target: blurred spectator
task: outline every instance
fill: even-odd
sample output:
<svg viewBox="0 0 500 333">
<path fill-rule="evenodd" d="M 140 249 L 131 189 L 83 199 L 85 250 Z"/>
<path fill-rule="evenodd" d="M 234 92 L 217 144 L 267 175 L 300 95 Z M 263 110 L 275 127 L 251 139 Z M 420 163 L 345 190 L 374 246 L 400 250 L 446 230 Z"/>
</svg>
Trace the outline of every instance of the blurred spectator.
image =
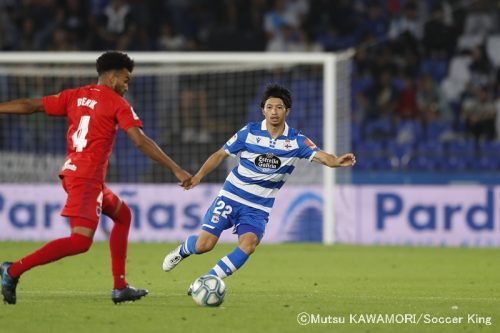
<svg viewBox="0 0 500 333">
<path fill-rule="evenodd" d="M 130 6 L 123 0 L 112 0 L 109 5 L 105 7 L 103 12 L 99 20 L 99 24 L 97 28 L 97 33 L 98 39 L 96 47 L 100 49 L 128 49 L 135 29 L 135 25 L 132 21 Z"/>
<path fill-rule="evenodd" d="M 320 52 L 323 50 L 323 46 L 320 44 L 311 40 L 307 32 L 303 30 L 294 28 L 288 24 L 284 24 L 281 28 L 281 33 L 275 35 L 270 39 L 266 48 L 266 51 L 273 52 Z"/>
<path fill-rule="evenodd" d="M 174 33 L 171 25 L 167 21 L 161 25 L 157 42 L 157 49 L 163 51 L 176 51 L 189 50 L 194 48 L 194 44 L 189 42 L 183 35 Z"/>
<path fill-rule="evenodd" d="M 485 45 L 480 45 L 472 48 L 471 55 L 472 59 L 469 67 L 470 75 L 469 90 L 472 90 L 472 94 L 475 89 L 481 89 L 484 87 L 492 87 L 494 82 L 495 77 L 495 73 L 493 65 L 488 56 L 485 49 Z"/>
<path fill-rule="evenodd" d="M 181 79 L 180 94 L 180 108 L 182 123 L 182 143 L 209 143 L 212 139 L 209 129 L 208 102 L 207 94 L 208 88 L 208 79 L 203 76 L 195 76 L 194 79 L 188 78 Z"/>
<path fill-rule="evenodd" d="M 285 25 L 291 25 L 291 21 L 290 23 L 285 16 L 286 6 L 286 0 L 275 0 L 272 9 L 265 14 L 264 19 L 264 31 L 266 32 L 268 40 L 277 37 L 282 31 L 282 27 Z"/>
<path fill-rule="evenodd" d="M 368 3 L 366 12 L 360 22 L 358 28 L 356 32 L 357 40 L 360 40 L 368 33 L 372 34 L 377 41 L 383 41 L 387 38 L 388 26 L 388 21 L 384 17 L 382 13 L 382 7 L 377 1 L 373 0 Z"/>
<path fill-rule="evenodd" d="M 22 42 L 19 29 L 16 24 L 18 19 L 17 14 L 15 8 L 12 4 L 10 4 L 3 7 L 0 13 L 0 46 L 2 50 L 15 50 L 21 46 Z"/>
<path fill-rule="evenodd" d="M 462 117 L 465 123 L 467 136 L 472 137 L 477 141 L 480 140 L 491 140 L 495 138 L 495 128 L 496 108 L 489 86 L 482 86 L 474 91 L 474 95 L 465 100 L 462 109 Z"/>
<path fill-rule="evenodd" d="M 206 49 L 213 51 L 263 51 L 267 42 L 265 33 L 263 30 L 263 16 L 265 9 L 260 1 L 232 0 L 223 0 L 221 8 L 217 14 L 219 16 L 216 21 L 212 23 L 208 33 L 206 45 Z"/>
<path fill-rule="evenodd" d="M 85 6 L 87 6 L 87 1 L 70 0 L 66 0 L 64 8 L 64 16 L 62 19 L 63 24 L 62 28 L 66 29 L 70 43 L 74 45 L 80 49 L 84 49 L 88 48 L 89 37 L 87 35 L 89 27 L 88 22 L 88 15 L 89 9 Z"/>
<path fill-rule="evenodd" d="M 391 22 L 389 30 L 389 36 L 391 39 L 395 39 L 399 38 L 402 34 L 408 33 L 413 39 L 420 40 L 422 37 L 422 25 L 417 14 L 417 4 L 412 1 L 408 1 L 404 7 L 404 11 L 403 16 L 395 18 Z"/>
<path fill-rule="evenodd" d="M 437 6 L 431 13 L 429 21 L 425 24 L 423 38 L 423 45 L 425 49 L 426 55 L 433 57 L 446 58 L 451 56 L 456 44 L 456 38 L 455 33 L 452 27 L 446 23 L 445 19 L 444 12 L 441 6 Z"/>
<path fill-rule="evenodd" d="M 400 120 L 409 119 L 418 119 L 419 115 L 417 104 L 417 96 L 416 85 L 414 81 L 411 77 L 405 77 L 403 87 L 399 93 L 399 100 L 397 106 L 395 110 L 395 118 L 397 124 Z"/>
<path fill-rule="evenodd" d="M 422 75 L 419 79 L 417 94 L 417 104 L 425 124 L 436 120 L 443 120 L 450 124 L 454 122 L 453 116 L 444 95 L 434 81 L 431 75 Z"/>
<path fill-rule="evenodd" d="M 396 87 L 392 82 L 393 78 L 389 71 L 383 71 L 380 75 L 375 84 L 369 88 L 367 90 L 363 95 L 365 99 L 363 103 L 364 108 L 365 120 L 371 121 L 383 118 L 390 119 L 394 116 L 399 99 L 399 93 Z"/>
<path fill-rule="evenodd" d="M 73 44 L 71 42 L 68 37 L 68 33 L 66 30 L 58 28 L 54 30 L 52 34 L 52 38 L 49 44 L 49 50 L 52 51 L 76 51 L 77 47 Z"/>
</svg>

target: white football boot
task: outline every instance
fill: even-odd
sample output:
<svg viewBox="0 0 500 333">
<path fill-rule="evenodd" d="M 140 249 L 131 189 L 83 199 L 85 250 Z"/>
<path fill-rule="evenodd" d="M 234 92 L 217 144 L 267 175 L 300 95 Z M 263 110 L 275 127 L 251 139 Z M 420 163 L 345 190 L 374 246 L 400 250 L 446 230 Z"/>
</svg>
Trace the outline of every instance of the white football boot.
<svg viewBox="0 0 500 333">
<path fill-rule="evenodd" d="M 179 245 L 178 247 L 166 255 L 164 259 L 162 267 L 165 272 L 171 271 L 174 268 L 184 259 L 180 254 L 180 249 L 182 245 Z"/>
</svg>

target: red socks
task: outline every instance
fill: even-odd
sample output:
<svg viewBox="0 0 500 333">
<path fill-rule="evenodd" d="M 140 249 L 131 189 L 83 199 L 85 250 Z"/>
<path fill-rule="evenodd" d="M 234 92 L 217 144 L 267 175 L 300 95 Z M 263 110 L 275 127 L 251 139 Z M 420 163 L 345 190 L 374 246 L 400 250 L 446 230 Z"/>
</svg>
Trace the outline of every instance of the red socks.
<svg viewBox="0 0 500 333">
<path fill-rule="evenodd" d="M 89 249 L 92 243 L 92 239 L 80 234 L 73 233 L 70 237 L 62 238 L 54 240 L 46 244 L 38 250 L 15 262 L 10 266 L 8 272 L 10 276 L 14 278 L 18 277 L 26 271 L 34 267 L 52 262 L 68 256 L 70 256 L 85 252 Z"/>
<path fill-rule="evenodd" d="M 80 234 L 72 233 L 70 237 L 62 238 L 51 241 L 36 251 L 13 263 L 9 268 L 8 272 L 11 277 L 16 278 L 28 270 L 34 267 L 52 262 L 65 257 L 74 255 L 85 252 L 89 249 L 92 243 L 92 239 Z M 127 253 L 128 237 L 131 221 L 131 212 L 128 206 L 123 202 L 120 208 L 113 218 L 114 224 L 109 240 L 111 256 L 112 270 L 114 281 L 114 289 L 120 289 L 125 288 L 127 284 L 125 277 L 125 266 Z"/>
<path fill-rule="evenodd" d="M 120 289 L 125 288 L 127 284 L 125 277 L 125 266 L 127 253 L 128 237 L 131 221 L 131 212 L 128 206 L 123 201 L 120 208 L 113 218 L 114 224 L 110 236 L 109 242 L 111 255 L 112 271 L 114 282 L 114 289 Z"/>
</svg>

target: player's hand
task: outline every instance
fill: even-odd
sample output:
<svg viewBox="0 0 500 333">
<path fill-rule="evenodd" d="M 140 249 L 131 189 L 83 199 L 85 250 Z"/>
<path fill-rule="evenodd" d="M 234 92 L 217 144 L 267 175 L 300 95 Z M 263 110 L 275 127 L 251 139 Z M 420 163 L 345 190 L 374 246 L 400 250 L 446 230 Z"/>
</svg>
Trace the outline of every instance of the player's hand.
<svg viewBox="0 0 500 333">
<path fill-rule="evenodd" d="M 355 165 L 356 162 L 355 155 L 351 153 L 347 153 L 337 158 L 337 162 L 339 167 L 347 167 Z"/>
<path fill-rule="evenodd" d="M 179 171 L 174 172 L 174 174 L 177 178 L 179 181 L 179 183 L 178 184 L 183 187 L 186 188 L 190 182 L 190 180 L 192 176 L 190 173 L 182 169 L 177 170 Z"/>
<path fill-rule="evenodd" d="M 185 187 L 184 188 L 188 190 L 192 189 L 193 188 L 198 185 L 201 181 L 201 177 L 197 175 L 194 175 L 190 180 L 189 184 Z"/>
</svg>

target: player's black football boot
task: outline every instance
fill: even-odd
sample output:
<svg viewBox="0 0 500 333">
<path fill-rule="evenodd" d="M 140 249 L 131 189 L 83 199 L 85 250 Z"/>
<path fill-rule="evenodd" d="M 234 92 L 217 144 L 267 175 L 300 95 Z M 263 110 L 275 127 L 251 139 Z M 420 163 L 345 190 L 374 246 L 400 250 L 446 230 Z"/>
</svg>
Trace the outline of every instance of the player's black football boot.
<svg viewBox="0 0 500 333">
<path fill-rule="evenodd" d="M 8 269 L 12 263 L 10 262 L 5 262 L 0 265 L 0 273 L 2 284 L 2 290 L 3 300 L 5 304 L 16 304 L 16 289 L 19 279 L 20 278 L 12 278 L 8 273 Z"/>
<path fill-rule="evenodd" d="M 148 294 L 148 290 L 142 289 L 137 289 L 127 284 L 126 288 L 120 289 L 114 289 L 113 288 L 111 297 L 113 302 L 116 304 L 123 302 L 130 301 L 134 301 L 139 299 L 147 295 Z"/>
</svg>

